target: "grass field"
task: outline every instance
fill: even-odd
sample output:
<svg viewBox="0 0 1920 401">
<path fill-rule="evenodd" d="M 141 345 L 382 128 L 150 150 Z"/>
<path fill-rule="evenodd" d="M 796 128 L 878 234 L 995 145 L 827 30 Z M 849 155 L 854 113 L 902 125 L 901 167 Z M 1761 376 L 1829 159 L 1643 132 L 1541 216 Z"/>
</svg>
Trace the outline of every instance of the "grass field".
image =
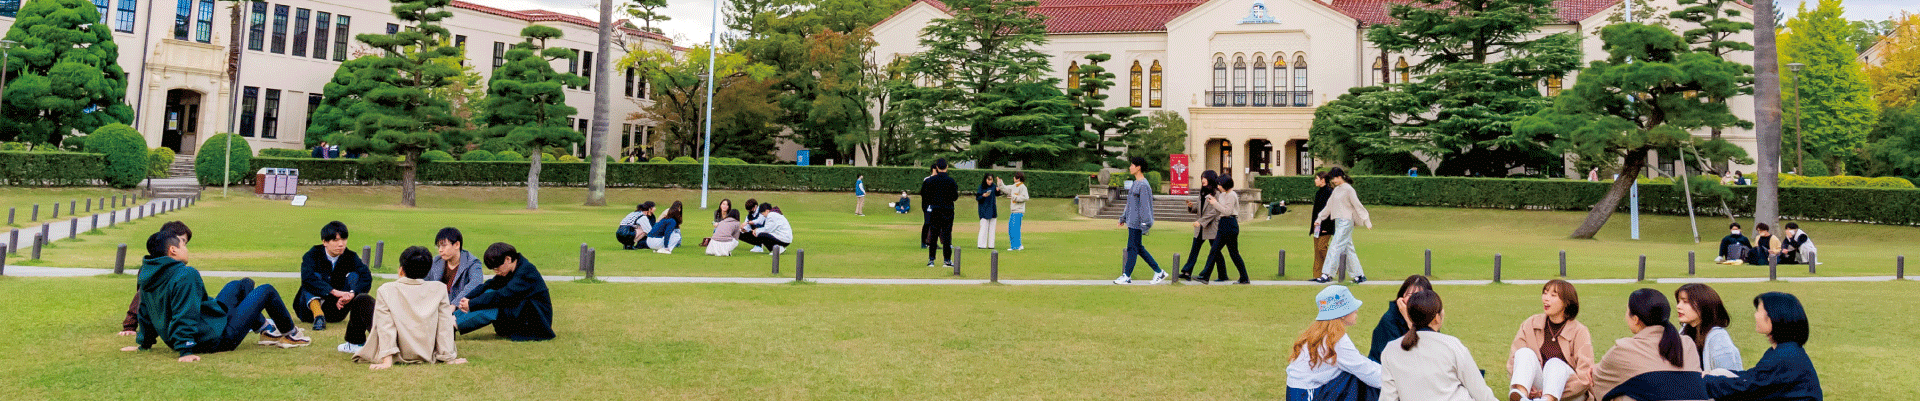
<svg viewBox="0 0 1920 401">
<path fill-rule="evenodd" d="M 59 243 L 37 264 L 61 267 L 112 267 L 115 245 L 126 242 L 136 255 L 147 236 L 165 220 L 183 220 L 195 229 L 195 265 L 204 270 L 297 271 L 298 256 L 317 243 L 319 227 L 334 219 L 350 225 L 352 250 L 385 240 L 388 273 L 398 252 L 409 245 L 428 245 L 438 228 L 455 225 L 466 233 L 466 248 L 477 253 L 495 240 L 509 242 L 553 274 L 572 274 L 582 242 L 599 249 L 598 274 L 610 276 L 770 276 L 767 256 L 740 251 L 730 258 L 706 257 L 695 244 L 710 232 L 703 223 L 712 211 L 698 209 L 699 192 L 693 190 L 613 189 L 608 207 L 582 207 L 583 188 L 546 188 L 541 211 L 524 209 L 524 188 L 422 187 L 419 208 L 398 207 L 395 187 L 309 187 L 310 203 L 303 208 L 240 194 L 222 199 L 213 191 L 197 206 Z M 1423 250 L 1432 249 L 1434 275 L 1441 279 L 1490 279 L 1494 254 L 1502 254 L 1504 279 L 1542 279 L 1558 275 L 1558 250 L 1568 251 L 1570 278 L 1630 278 L 1636 275 L 1638 255 L 1648 255 L 1648 277 L 1685 277 L 1688 251 L 1697 252 L 1700 277 L 1766 277 L 1763 266 L 1729 267 L 1710 263 L 1726 223 L 1725 217 L 1700 217 L 1701 243 L 1694 243 L 1686 217 L 1643 216 L 1640 240 L 1629 240 L 1628 217 L 1618 214 L 1596 240 L 1565 239 L 1584 213 L 1466 209 L 1375 207 L 1376 228 L 1355 233 L 1366 271 L 1376 279 L 1421 272 Z M 711 201 L 728 198 L 741 205 L 749 196 L 781 205 L 795 226 L 797 249 L 807 250 L 809 277 L 950 278 L 950 270 L 924 268 L 926 252 L 916 246 L 920 214 L 893 214 L 885 207 L 893 195 L 873 194 L 866 217 L 853 217 L 850 194 L 715 191 Z M 1025 222 L 1026 251 L 1010 252 L 1004 215 L 999 224 L 1003 279 L 1110 279 L 1117 274 L 1125 233 L 1111 221 L 1079 217 L 1069 199 L 1035 199 Z M 1823 252 L 1820 276 L 1892 275 L 1895 256 L 1915 251 L 1910 241 L 1920 230 L 1913 227 L 1818 222 L 1805 224 Z M 1267 221 L 1264 215 L 1243 225 L 1242 252 L 1255 279 L 1275 278 L 1277 250 L 1287 249 L 1288 279 L 1307 279 L 1311 263 L 1311 240 L 1305 234 L 1303 210 Z M 684 233 L 689 243 L 673 255 L 618 250 L 611 229 L 633 204 L 649 200 L 665 205 L 676 199 L 693 204 Z M 965 254 L 965 277 L 984 278 L 988 253 L 972 248 L 978 225 L 971 202 L 962 200 L 953 237 Z M 1147 239 L 1148 247 L 1162 264 L 1170 264 L 1173 253 L 1187 254 L 1191 229 L 1184 223 L 1162 222 Z M 0 205 L 28 205 L 86 190 L 27 190 L 0 188 Z M 1804 266 L 1782 266 L 1781 276 L 1809 276 Z M 1136 279 L 1151 274 L 1141 265 Z"/>
<path fill-rule="evenodd" d="M 61 220 L 66 220 L 71 214 L 68 206 L 70 201 L 79 201 L 81 210 L 87 210 L 86 199 L 95 199 L 96 203 L 93 210 L 98 211 L 101 206 L 96 201 L 101 198 L 128 195 L 134 192 L 99 188 L 19 188 L 0 188 L 0 208 L 11 208 L 15 210 L 15 221 L 11 227 L 37 227 L 38 223 L 30 222 L 34 204 L 40 206 L 40 218 L 44 221 L 50 220 L 53 204 L 58 202 L 61 213 Z"/>
<path fill-rule="evenodd" d="M 659 285 L 553 283 L 558 339 L 539 343 L 509 343 L 484 330 L 459 338 L 460 354 L 473 362 L 462 366 L 404 366 L 376 373 L 333 350 L 342 329 L 318 332 L 314 346 L 286 350 L 249 346 L 192 364 L 176 363 L 171 352 L 122 353 L 131 338 L 115 336 L 134 279 L 124 277 L 0 278 L 1 305 L 0 399 L 338 399 L 401 393 L 417 398 L 558 399 L 1279 399 L 1284 395 L 1286 348 L 1311 318 L 1313 287 L 1107 286 L 1103 287 L 663 284 Z M 1873 283 L 1767 283 L 1716 285 L 1735 318 L 1731 332 L 1750 365 L 1764 352 L 1765 340 L 1752 331 L 1750 298 L 1763 291 L 1794 291 L 1807 304 L 1813 325 L 1809 347 L 1829 400 L 1920 399 L 1920 389 L 1905 385 L 1920 369 L 1895 359 L 1910 352 L 1920 320 L 1896 317 L 1920 313 L 1920 305 L 1907 301 L 1920 285 L 1912 282 Z M 1539 310 L 1537 285 L 1440 286 L 1449 313 L 1444 331 L 1463 338 L 1495 387 L 1504 387 L 1504 357 L 1518 321 Z M 1637 285 L 1582 285 L 1579 290 L 1598 354 L 1627 333 L 1622 318 L 1626 295 Z M 1356 291 L 1365 304 L 1350 335 L 1363 349 L 1393 287 L 1367 286 Z M 293 280 L 275 279 L 262 282 L 289 289 Z"/>
</svg>

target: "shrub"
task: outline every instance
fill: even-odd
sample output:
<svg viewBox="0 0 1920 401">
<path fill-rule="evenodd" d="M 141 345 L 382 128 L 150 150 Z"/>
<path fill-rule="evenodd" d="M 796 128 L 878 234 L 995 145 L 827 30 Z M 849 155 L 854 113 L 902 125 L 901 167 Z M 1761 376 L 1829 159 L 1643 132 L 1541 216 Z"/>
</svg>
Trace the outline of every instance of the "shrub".
<svg viewBox="0 0 1920 401">
<path fill-rule="evenodd" d="M 1805 160 L 1805 171 L 1801 172 L 1803 176 L 1810 177 L 1822 177 L 1832 175 L 1831 170 L 1824 162 L 1816 158 Z M 1783 166 L 1782 169 L 1787 168 Z"/>
<path fill-rule="evenodd" d="M 496 161 L 498 156 L 491 152 L 486 150 L 472 150 L 461 156 L 461 161 Z"/>
<path fill-rule="evenodd" d="M 309 150 L 301 149 L 266 148 L 259 150 L 259 157 L 296 158 L 311 158 L 313 153 Z"/>
<path fill-rule="evenodd" d="M 572 155 L 562 155 L 553 161 L 567 163 L 576 163 L 584 161 Z"/>
<path fill-rule="evenodd" d="M 199 182 L 203 185 L 217 185 L 246 182 L 252 177 L 251 161 L 253 154 L 247 139 L 231 133 L 223 133 L 214 135 L 204 142 L 195 157 L 195 172 Z M 230 138 L 232 148 L 226 148 Z M 232 164 L 228 165 L 228 155 L 230 155 Z"/>
<path fill-rule="evenodd" d="M 456 159 L 446 151 L 438 150 L 431 150 L 422 153 L 420 157 L 422 161 L 430 162 L 453 161 Z"/>
<path fill-rule="evenodd" d="M 550 162 L 556 161 L 559 159 L 552 153 L 542 153 L 542 160 Z"/>
<path fill-rule="evenodd" d="M 1158 184 L 1164 182 L 1162 173 L 1158 171 L 1150 171 L 1143 174 L 1149 184 L 1154 185 L 1149 187 L 1153 192 L 1158 193 L 1160 192 Z M 1198 185 L 1199 183 L 1191 183 L 1190 185 Z"/>
<path fill-rule="evenodd" d="M 917 191 L 928 170 L 918 167 L 793 166 L 789 165 L 714 165 L 711 172 L 713 188 L 739 190 L 851 192 L 855 175 L 865 174 L 868 190 L 874 192 Z M 264 158 L 256 160 L 259 167 L 296 168 L 301 170 L 300 180 L 306 184 L 394 185 L 400 175 L 396 167 L 384 164 L 368 164 L 345 160 Z M 420 166 L 418 178 L 422 184 L 436 185 L 524 186 L 530 162 L 475 162 L 430 163 Z M 700 186 L 701 166 L 697 164 L 663 163 L 618 163 L 607 167 L 607 184 L 611 187 L 691 188 Z M 1041 197 L 1069 197 L 1087 193 L 1087 172 L 1027 171 L 1031 195 Z M 541 174 L 543 185 L 560 186 L 584 186 L 587 181 L 588 163 L 546 163 Z M 954 169 L 951 173 L 957 182 L 978 182 L 986 172 L 1005 176 L 1007 171 L 969 170 Z"/>
<path fill-rule="evenodd" d="M 688 156 L 682 156 L 671 159 L 671 163 L 692 164 L 697 164 L 701 163 L 696 159 Z"/>
<path fill-rule="evenodd" d="M 495 161 L 527 161 L 528 159 L 520 154 L 519 152 L 511 150 L 505 150 L 507 151 L 502 151 L 495 154 Z"/>
<path fill-rule="evenodd" d="M 175 158 L 176 154 L 172 149 L 164 147 L 160 147 L 149 150 L 148 159 L 147 175 L 151 178 L 165 178 L 170 176 L 170 168 Z"/>
<path fill-rule="evenodd" d="M 84 186 L 97 185 L 105 169 L 106 157 L 102 154 L 54 152 L 24 152 L 0 151 L 0 184 L 11 186 Z"/>
<path fill-rule="evenodd" d="M 0 151 L 15 152 L 21 152 L 30 151 L 32 147 L 30 143 L 24 142 L 5 142 L 0 144 Z"/>
<path fill-rule="evenodd" d="M 662 157 L 653 157 L 648 160 L 649 163 L 665 163 L 669 160 Z"/>
<path fill-rule="evenodd" d="M 87 152 L 105 154 L 106 164 L 102 178 L 110 186 L 123 189 L 136 187 L 147 175 L 150 160 L 144 137 L 128 125 L 117 123 L 101 126 L 87 136 Z"/>
<path fill-rule="evenodd" d="M 1872 188 L 1916 188 L 1913 183 L 1906 179 L 1898 177 L 1878 177 L 1868 180 L 1864 186 Z"/>
</svg>

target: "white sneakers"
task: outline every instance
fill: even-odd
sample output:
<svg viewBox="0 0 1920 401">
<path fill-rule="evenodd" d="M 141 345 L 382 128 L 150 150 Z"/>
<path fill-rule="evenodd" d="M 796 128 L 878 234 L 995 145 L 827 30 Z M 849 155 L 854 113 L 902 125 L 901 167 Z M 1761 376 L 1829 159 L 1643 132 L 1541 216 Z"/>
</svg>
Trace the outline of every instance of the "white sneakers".
<svg viewBox="0 0 1920 401">
<path fill-rule="evenodd" d="M 656 253 L 665 254 L 672 254 L 672 249 L 670 248 L 661 248 L 663 249 L 659 249 L 655 250 Z"/>
<path fill-rule="evenodd" d="M 1150 284 L 1156 285 L 1161 284 L 1167 280 L 1170 276 L 1167 272 L 1162 271 L 1155 273 Z M 1114 284 L 1131 284 L 1131 277 L 1127 275 L 1123 275 L 1113 281 Z"/>
<path fill-rule="evenodd" d="M 336 350 L 344 353 L 355 354 L 360 351 L 363 347 L 363 345 L 357 345 L 349 343 L 343 343 L 336 347 Z"/>
<path fill-rule="evenodd" d="M 750 251 L 750 252 L 757 253 L 763 253 L 766 251 L 760 246 L 754 246 Z"/>
<path fill-rule="evenodd" d="M 1123 275 L 1119 277 L 1112 282 L 1115 284 L 1130 284 L 1131 280 L 1130 276 Z"/>
</svg>

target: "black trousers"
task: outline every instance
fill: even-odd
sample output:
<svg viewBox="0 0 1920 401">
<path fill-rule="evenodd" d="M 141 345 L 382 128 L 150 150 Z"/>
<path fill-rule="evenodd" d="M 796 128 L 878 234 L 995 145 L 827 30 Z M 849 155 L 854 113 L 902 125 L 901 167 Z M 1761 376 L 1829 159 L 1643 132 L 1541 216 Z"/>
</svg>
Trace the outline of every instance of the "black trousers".
<svg viewBox="0 0 1920 401">
<path fill-rule="evenodd" d="M 1250 282 L 1245 263 L 1238 249 L 1238 231 L 1237 220 L 1230 218 L 1221 219 L 1221 227 L 1216 239 L 1212 241 L 1209 256 L 1204 268 L 1201 272 L 1199 277 L 1206 277 L 1217 266 L 1220 270 L 1220 281 L 1226 281 L 1225 263 L 1221 251 L 1223 247 L 1228 250 L 1240 276 L 1240 282 Z"/>
<path fill-rule="evenodd" d="M 932 260 L 937 253 L 942 254 L 942 261 L 951 261 L 952 251 L 951 246 L 954 214 L 953 209 L 935 207 L 928 214 L 928 222 L 923 242 L 927 243 L 929 255 L 927 259 Z"/>
<path fill-rule="evenodd" d="M 783 246 L 790 246 L 790 243 L 780 241 L 774 237 L 769 233 L 761 233 L 757 235 L 743 235 L 737 238 L 741 242 L 760 247 Z"/>
<path fill-rule="evenodd" d="M 302 322 L 312 322 L 314 314 L 307 304 L 310 300 L 317 300 L 321 302 L 320 308 L 323 315 L 329 322 L 347 321 L 347 331 L 344 336 L 346 342 L 359 345 L 365 345 L 367 335 L 371 328 L 375 306 L 375 299 L 368 294 L 356 294 L 344 308 L 338 307 L 338 298 L 330 294 L 312 295 L 302 291 L 297 297 L 292 309 Z"/>
<path fill-rule="evenodd" d="M 1188 254 L 1189 256 L 1181 270 L 1181 275 L 1189 275 L 1193 272 L 1195 263 L 1200 261 L 1200 247 L 1208 241 L 1195 236 L 1192 241 Z M 1219 278 L 1212 281 L 1227 281 L 1228 277 L 1223 263 L 1219 272 Z M 1202 271 L 1211 271 L 1212 264 L 1218 262 L 1212 259 L 1207 259 L 1208 264 Z M 1197 278 L 1206 279 L 1207 275 L 1203 274 Z"/>
</svg>

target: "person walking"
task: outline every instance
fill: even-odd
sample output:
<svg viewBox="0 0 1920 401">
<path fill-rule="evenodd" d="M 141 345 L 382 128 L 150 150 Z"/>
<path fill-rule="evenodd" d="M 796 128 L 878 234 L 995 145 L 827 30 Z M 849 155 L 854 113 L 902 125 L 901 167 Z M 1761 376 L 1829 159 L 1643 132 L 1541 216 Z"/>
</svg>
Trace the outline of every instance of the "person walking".
<svg viewBox="0 0 1920 401">
<path fill-rule="evenodd" d="M 1142 171 L 1146 163 L 1145 159 L 1140 157 L 1131 157 L 1129 171 L 1134 178 L 1128 190 L 1128 195 L 1125 208 L 1117 225 L 1128 229 L 1128 237 L 1122 275 L 1114 280 L 1114 284 L 1130 284 L 1136 256 L 1145 260 L 1154 273 L 1151 284 L 1160 284 L 1168 278 L 1168 274 L 1162 270 L 1142 244 L 1142 240 L 1153 225 L 1153 206 L 1151 184 L 1146 181 Z"/>
<path fill-rule="evenodd" d="M 1233 189 L 1233 183 L 1230 177 L 1224 175 L 1216 178 L 1214 194 L 1207 206 L 1216 209 L 1216 232 L 1210 243 L 1210 253 L 1204 268 L 1199 275 L 1202 279 L 1201 284 L 1207 284 L 1204 280 L 1217 266 L 1221 272 L 1220 281 L 1227 281 L 1226 270 L 1226 259 L 1221 256 L 1224 247 L 1234 263 L 1240 278 L 1235 284 L 1251 284 L 1244 260 L 1238 249 L 1239 228 L 1235 208 L 1239 201 L 1237 194 Z"/>
<path fill-rule="evenodd" d="M 1350 178 L 1342 169 L 1335 167 L 1328 172 L 1328 185 L 1334 188 L 1327 206 L 1316 215 L 1316 220 L 1333 219 L 1335 230 L 1329 249 L 1328 257 L 1322 266 L 1322 275 L 1318 280 L 1325 283 L 1329 278 L 1326 274 L 1343 265 L 1354 273 L 1354 284 L 1365 283 L 1366 277 L 1352 241 L 1352 232 L 1356 224 L 1372 227 L 1368 212 L 1358 199 Z"/>
<path fill-rule="evenodd" d="M 953 207 L 958 195 L 957 183 L 948 175 L 948 163 L 943 157 L 934 161 L 933 168 L 934 174 L 923 181 L 921 188 L 921 194 L 926 210 L 926 224 L 923 243 L 928 247 L 928 267 L 934 267 L 934 255 L 940 253 L 946 267 L 953 267 L 951 242 L 954 213 Z"/>
<path fill-rule="evenodd" d="M 976 247 L 980 249 L 995 249 L 995 237 L 997 225 L 997 199 L 1002 193 L 999 189 L 998 180 L 992 175 L 988 173 L 977 189 L 974 198 L 978 204 L 977 209 L 980 225 L 980 229 L 977 235 Z"/>
<path fill-rule="evenodd" d="M 1319 214 L 1326 208 L 1327 203 L 1331 197 L 1333 189 L 1328 183 L 1328 172 L 1315 172 L 1314 184 L 1317 188 L 1312 212 L 1309 216 L 1310 224 L 1309 235 L 1314 239 L 1314 274 L 1310 281 L 1321 283 L 1330 282 L 1330 278 L 1323 269 L 1326 261 L 1326 257 L 1334 232 L 1335 224 L 1330 220 L 1320 218 Z"/>
<path fill-rule="evenodd" d="M 855 189 L 856 203 L 855 216 L 864 216 L 864 207 L 866 192 L 864 185 L 864 174 L 856 176 Z"/>
<path fill-rule="evenodd" d="M 1018 251 L 1024 249 L 1021 235 L 1021 231 L 1026 204 L 1029 199 L 1028 190 L 1026 186 L 1024 172 L 1015 172 L 1013 176 L 1016 182 L 1012 185 L 1007 185 L 1003 182 L 1000 183 L 1002 192 L 1006 193 L 1010 201 L 1009 213 L 1010 217 L 1010 225 L 1009 230 L 1011 242 L 1011 250 Z"/>
<path fill-rule="evenodd" d="M 1218 174 L 1212 170 L 1207 170 L 1202 172 L 1197 188 L 1199 189 L 1198 196 L 1201 202 L 1187 201 L 1187 211 L 1196 214 L 1196 228 L 1187 254 L 1190 256 L 1180 269 L 1177 279 L 1182 281 L 1193 280 L 1191 274 L 1194 270 L 1194 265 L 1200 261 L 1199 255 L 1201 247 L 1207 239 L 1202 232 L 1214 221 L 1212 216 L 1207 215 L 1210 210 L 1202 205 L 1213 193 L 1215 187 L 1213 183 Z M 1201 276 L 1200 280 L 1205 280 L 1206 276 Z"/>
</svg>

